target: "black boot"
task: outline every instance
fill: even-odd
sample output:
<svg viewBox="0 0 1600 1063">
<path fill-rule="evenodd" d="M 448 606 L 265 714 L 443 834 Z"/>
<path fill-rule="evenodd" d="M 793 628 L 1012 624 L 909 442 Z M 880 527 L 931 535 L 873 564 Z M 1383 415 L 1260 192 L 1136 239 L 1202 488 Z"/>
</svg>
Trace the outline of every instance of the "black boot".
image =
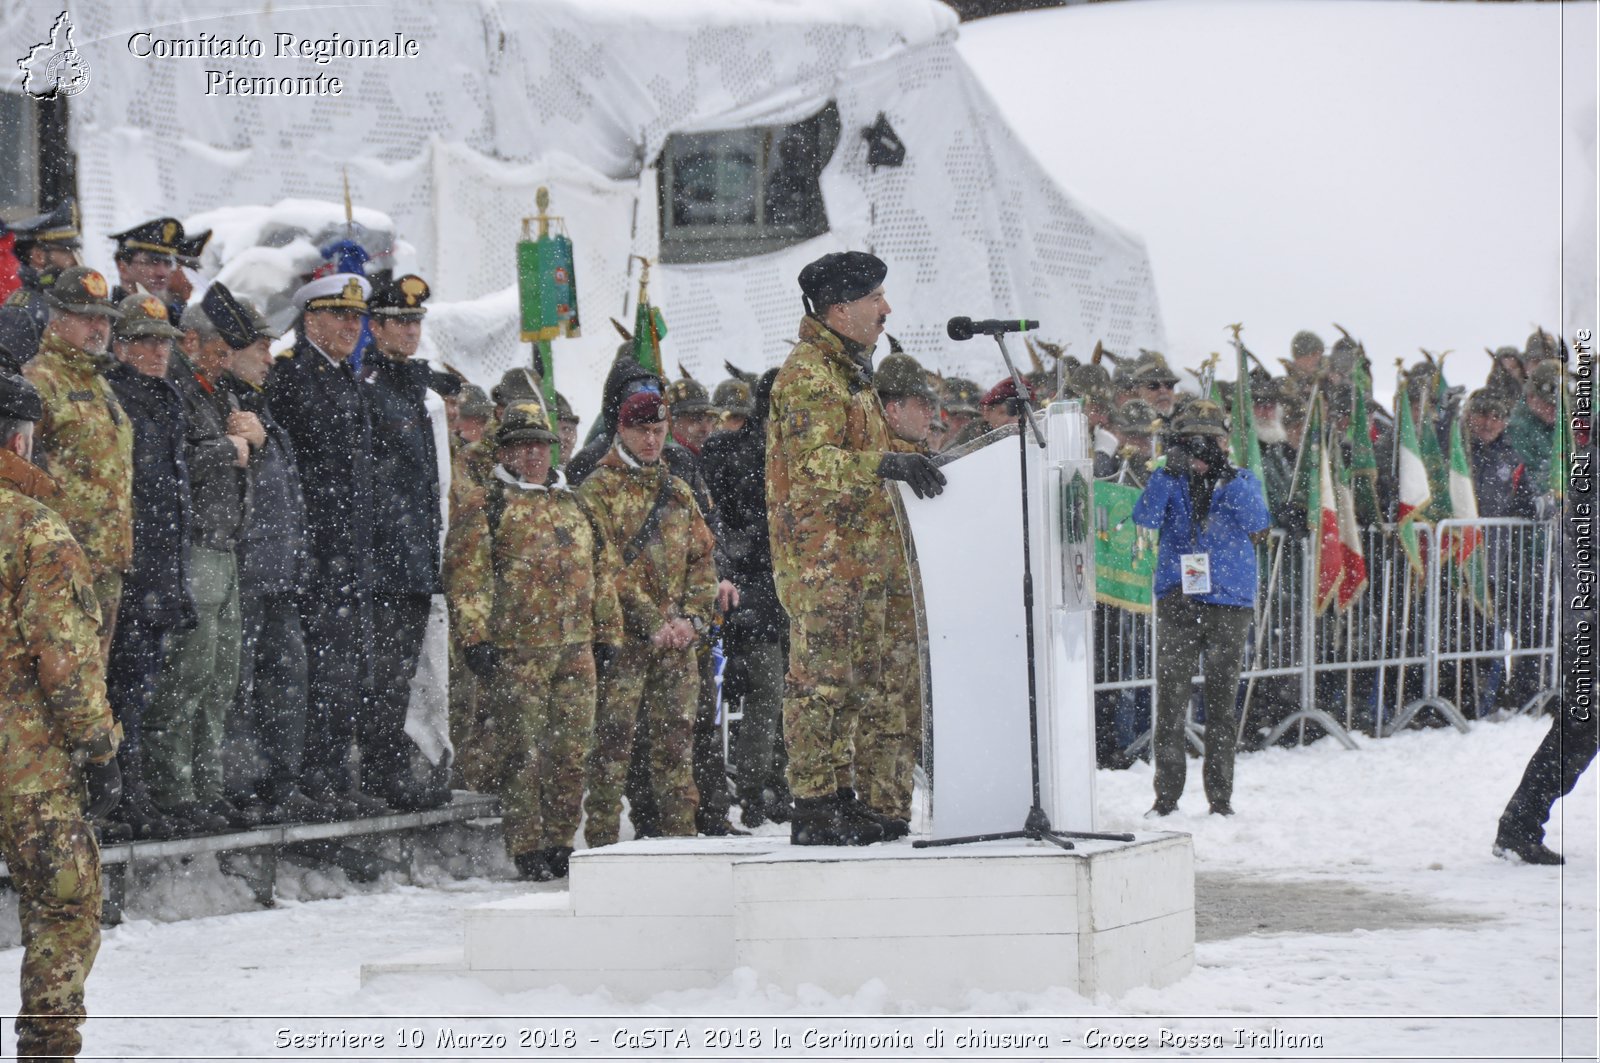
<svg viewBox="0 0 1600 1063">
<path fill-rule="evenodd" d="M 869 818 L 849 813 L 848 808 L 837 793 L 815 798 L 796 798 L 791 821 L 791 843 L 795 845 L 866 845 L 885 840 L 883 828 Z"/>
<path fill-rule="evenodd" d="M 898 839 L 909 835 L 909 820 L 880 813 L 861 800 L 853 788 L 840 788 L 838 794 L 840 802 L 849 808 L 848 814 L 854 816 L 858 819 L 864 818 L 878 825 L 883 831 L 885 841 Z"/>
<path fill-rule="evenodd" d="M 569 873 L 570 859 L 573 852 L 572 847 L 551 847 L 539 851 L 538 855 L 542 856 L 551 873 L 552 878 L 557 880 L 567 878 Z"/>
<path fill-rule="evenodd" d="M 545 856 L 546 849 L 513 855 L 513 862 L 517 869 L 519 878 L 530 881 L 541 882 L 551 881 L 556 877 Z"/>
<path fill-rule="evenodd" d="M 1514 856 L 1526 864 L 1543 865 L 1564 865 L 1564 858 L 1543 844 L 1543 826 L 1528 830 L 1502 818 L 1492 851 L 1495 856 L 1504 859 Z"/>
<path fill-rule="evenodd" d="M 149 796 L 143 776 L 142 751 L 131 753 L 119 752 L 118 759 L 124 782 L 124 794 L 122 800 L 112 812 L 110 818 L 127 826 L 132 833 L 133 840 L 164 840 L 172 838 L 178 833 L 179 825 L 154 805 Z"/>
</svg>

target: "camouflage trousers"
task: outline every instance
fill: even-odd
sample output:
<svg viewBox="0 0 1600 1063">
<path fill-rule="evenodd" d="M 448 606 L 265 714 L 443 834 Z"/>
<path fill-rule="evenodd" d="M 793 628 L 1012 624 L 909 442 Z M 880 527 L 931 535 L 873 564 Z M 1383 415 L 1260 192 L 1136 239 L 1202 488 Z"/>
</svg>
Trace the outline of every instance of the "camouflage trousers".
<svg viewBox="0 0 1600 1063">
<path fill-rule="evenodd" d="M 101 891 L 99 851 L 83 812 L 83 793 L 78 787 L 0 797 L 0 847 L 16 891 L 23 949 L 20 984 L 21 1011 L 15 1024 L 18 1056 L 73 1057 L 82 1049 L 79 1028 L 85 1017 L 84 989 L 100 943 Z"/>
<path fill-rule="evenodd" d="M 463 647 L 452 639 L 449 660 L 449 724 L 451 743 L 455 752 L 453 764 L 463 788 L 477 792 L 493 792 L 496 782 L 494 773 L 495 765 L 491 743 L 493 726 L 489 717 L 488 698 L 480 696 L 478 678 L 470 671 L 462 654 Z"/>
<path fill-rule="evenodd" d="M 880 697 L 885 640 L 886 594 L 881 580 L 807 588 L 784 603 L 790 614 L 790 650 L 783 705 L 783 723 L 789 758 L 788 780 L 795 798 L 812 798 L 831 794 L 837 787 L 854 785 L 858 726 Z"/>
<path fill-rule="evenodd" d="M 617 842 L 619 836 L 622 798 L 637 725 L 644 727 L 649 750 L 648 769 L 650 791 L 655 800 L 656 823 L 665 836 L 693 836 L 696 832 L 694 817 L 699 797 L 691 774 L 692 731 L 698 697 L 699 675 L 694 649 L 658 650 L 646 643 L 631 643 L 618 647 L 614 664 L 600 680 L 592 749 L 587 766 L 584 835 L 590 848 Z"/>
<path fill-rule="evenodd" d="M 570 847 L 578 828 L 583 799 L 585 764 L 595 724 L 596 676 L 591 647 L 587 642 L 565 646 L 508 650 L 489 689 L 479 691 L 479 703 L 486 703 L 492 729 L 481 736 L 492 741 L 494 790 L 501 798 L 505 846 L 509 856 L 555 847 Z"/>
<path fill-rule="evenodd" d="M 856 787 L 862 800 L 881 813 L 910 820 L 914 769 L 921 752 L 923 715 L 922 664 L 914 601 L 908 584 L 891 585 L 886 597 L 885 636 L 880 696 L 868 700 L 862 709 L 855 761 Z"/>
</svg>

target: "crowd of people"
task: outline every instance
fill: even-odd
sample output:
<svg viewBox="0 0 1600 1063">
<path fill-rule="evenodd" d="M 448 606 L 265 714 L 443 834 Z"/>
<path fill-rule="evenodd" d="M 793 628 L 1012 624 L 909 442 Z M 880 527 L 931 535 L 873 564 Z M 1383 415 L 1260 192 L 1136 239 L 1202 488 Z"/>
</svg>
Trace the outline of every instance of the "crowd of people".
<svg viewBox="0 0 1600 1063">
<path fill-rule="evenodd" d="M 9 791 L 83 802 L 101 839 L 155 839 L 286 822 L 321 822 L 440 806 L 456 784 L 501 796 L 507 854 L 529 881 L 564 878 L 580 823 L 591 848 L 619 840 L 624 798 L 636 837 L 733 834 L 767 822 L 788 823 L 794 844 L 869 844 L 906 835 L 924 728 L 921 663 L 896 480 L 925 498 L 942 492 L 941 464 L 1058 397 L 1080 401 L 1093 428 L 1095 476 L 1145 488 L 1135 520 L 1164 534 L 1155 590 L 1168 631 L 1203 630 L 1232 648 L 1207 654 L 1207 791 L 1214 812 L 1230 814 L 1233 701 L 1240 647 L 1258 586 L 1254 544 L 1272 525 L 1302 536 L 1308 520 L 1293 485 L 1297 451 L 1315 408 L 1341 437 L 1360 409 L 1377 453 L 1377 520 L 1394 519 L 1396 425 L 1370 396 L 1370 367 L 1358 341 L 1296 334 L 1281 377 L 1257 365 L 1249 379 L 1263 478 L 1231 465 L 1226 393 L 1188 396 L 1161 354 L 1103 351 L 1083 363 L 1041 342 L 1030 373 L 989 386 L 931 373 L 897 345 L 874 366 L 872 352 L 890 314 L 882 260 L 857 252 L 824 256 L 801 273 L 801 338 L 784 365 L 757 376 L 736 370 L 712 392 L 694 379 L 668 379 L 619 348 L 588 443 L 569 404 L 528 369 L 509 370 L 490 393 L 416 358 L 431 292 L 421 276 L 353 273 L 334 261 L 296 286 L 293 346 L 274 358 L 275 332 L 257 307 L 214 281 L 194 300 L 190 275 L 206 239 L 163 217 L 115 233 L 117 283 L 78 263 L 81 235 L 70 205 L 12 228 L 19 286 L 0 309 L 0 505 L 20 514 L 0 534 L 38 536 L 5 558 L 55 575 L 5 580 L 32 643 L 5 646 L 6 687 L 46 706 L 26 740 L 50 755 L 5 758 Z M 1533 516 L 1545 477 L 1561 382 L 1562 343 L 1541 329 L 1523 347 L 1497 350 L 1492 378 L 1461 405 L 1429 365 L 1403 379 L 1415 423 L 1438 432 L 1464 410 L 1481 515 Z M 451 758 L 422 758 L 405 725 L 427 630 L 448 607 Z M 1182 712 L 1202 646 L 1169 653 L 1158 689 L 1156 815 L 1170 813 L 1183 789 Z M 31 999 L 41 1015 L 81 1008 L 81 987 L 41 973 L 64 997 Z M 730 758 L 722 754 L 721 717 L 743 705 Z M 25 893 L 24 921 L 56 909 L 60 901 Z M 1102 763 L 1116 751 L 1100 718 Z M 40 806 L 38 823 L 73 822 Z M 34 1036 L 62 1045 L 59 1024 Z"/>
</svg>

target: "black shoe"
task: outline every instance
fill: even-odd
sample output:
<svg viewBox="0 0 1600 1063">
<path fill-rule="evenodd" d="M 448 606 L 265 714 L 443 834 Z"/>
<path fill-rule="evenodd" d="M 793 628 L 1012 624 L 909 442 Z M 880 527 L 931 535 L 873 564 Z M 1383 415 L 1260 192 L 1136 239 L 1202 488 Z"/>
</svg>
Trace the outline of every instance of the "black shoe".
<svg viewBox="0 0 1600 1063">
<path fill-rule="evenodd" d="M 1503 834 L 1497 836 L 1492 853 L 1503 860 L 1514 856 L 1526 864 L 1539 865 L 1564 865 L 1564 857 L 1545 846 L 1542 841 L 1530 838 L 1515 839 Z"/>
<path fill-rule="evenodd" d="M 1235 814 L 1230 802 L 1225 801 L 1211 803 L 1210 808 L 1210 813 L 1214 815 L 1219 815 L 1227 817 L 1231 817 Z"/>
<path fill-rule="evenodd" d="M 299 822 L 308 823 L 323 823 L 336 822 L 341 818 L 340 810 L 313 800 L 294 787 L 269 801 L 263 812 L 263 822 L 278 824 Z"/>
<path fill-rule="evenodd" d="M 134 838 L 134 831 L 129 824 L 113 819 L 99 819 L 91 821 L 97 842 L 101 846 L 131 842 Z"/>
<path fill-rule="evenodd" d="M 381 797 L 358 790 L 353 790 L 343 796 L 344 800 L 355 807 L 357 816 L 361 818 L 384 816 L 392 814 L 395 810 Z"/>
<path fill-rule="evenodd" d="M 909 820 L 880 813 L 861 800 L 853 788 L 839 788 L 838 798 L 842 805 L 847 806 L 847 815 L 854 815 L 857 819 L 864 818 L 882 829 L 886 841 L 896 840 L 909 835 Z"/>
<path fill-rule="evenodd" d="M 409 812 L 426 811 L 442 807 L 451 801 L 453 794 L 448 788 L 431 786 L 410 782 L 389 787 L 384 794 L 384 798 L 394 810 Z"/>
<path fill-rule="evenodd" d="M 1158 800 L 1155 804 L 1145 815 L 1145 819 L 1162 818 L 1167 817 L 1176 811 L 1177 807 L 1177 803 Z"/>
<path fill-rule="evenodd" d="M 541 882 L 551 881 L 556 877 L 545 856 L 546 849 L 514 855 L 513 862 L 517 869 L 519 878 L 530 881 Z"/>
<path fill-rule="evenodd" d="M 261 825 L 262 820 L 260 810 L 253 808 L 242 808 L 222 797 L 204 806 L 204 811 L 223 818 L 229 828 L 239 830 L 252 829 Z"/>
<path fill-rule="evenodd" d="M 135 796 L 126 796 L 112 814 L 113 819 L 129 828 L 134 840 L 168 840 L 176 835 L 179 826 L 149 801 L 148 796 L 141 793 Z"/>
<path fill-rule="evenodd" d="M 754 799 L 746 798 L 740 800 L 741 814 L 741 821 L 744 827 L 749 828 L 759 827 L 769 821 L 764 802 L 759 797 Z"/>
<path fill-rule="evenodd" d="M 573 851 L 572 847 L 551 847 L 539 851 L 550 871 L 553 879 L 564 879 L 568 877 L 570 861 Z"/>
<path fill-rule="evenodd" d="M 796 798 L 791 822 L 791 845 L 827 845 L 832 846 L 867 845 L 886 840 L 882 827 L 869 818 L 849 812 L 847 805 L 841 803 L 838 793 L 816 798 Z"/>
<path fill-rule="evenodd" d="M 327 810 L 326 815 L 332 817 L 319 822 L 336 822 L 357 819 L 363 814 L 358 806 L 343 795 L 329 789 L 325 790 L 314 790 L 304 795 L 311 801 Z"/>
<path fill-rule="evenodd" d="M 230 828 L 230 824 L 224 816 L 215 813 L 193 802 L 182 802 L 175 805 L 161 809 L 162 814 L 176 822 L 176 834 L 181 835 L 202 835 L 226 833 Z"/>
<path fill-rule="evenodd" d="M 699 835 L 710 837 L 749 836 L 750 832 L 735 826 L 727 819 L 725 814 L 720 816 L 713 814 L 701 814 L 698 810 L 695 816 L 696 830 Z"/>
</svg>

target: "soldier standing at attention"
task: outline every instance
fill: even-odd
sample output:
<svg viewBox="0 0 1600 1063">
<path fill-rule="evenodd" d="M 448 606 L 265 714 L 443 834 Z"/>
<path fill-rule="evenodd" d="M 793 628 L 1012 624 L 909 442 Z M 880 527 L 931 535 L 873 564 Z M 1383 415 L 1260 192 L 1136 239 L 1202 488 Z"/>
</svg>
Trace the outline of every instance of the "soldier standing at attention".
<svg viewBox="0 0 1600 1063">
<path fill-rule="evenodd" d="M 712 535 L 689 485 L 671 473 L 662 458 L 667 432 L 667 411 L 659 392 L 639 391 L 621 402 L 616 441 L 578 491 L 598 530 L 618 554 L 614 579 L 625 629 L 615 663 L 601 669 L 594 747 L 588 764 L 585 838 L 591 847 L 617 842 L 620 822 L 620 801 L 634 743 L 636 719 L 646 727 L 648 791 L 655 804 L 649 832 L 675 836 L 694 836 L 698 796 L 691 772 L 692 729 L 699 686 L 694 646 L 711 621 L 718 593 Z"/>
<path fill-rule="evenodd" d="M 84 988 L 100 942 L 101 890 L 98 850 L 87 818 L 104 816 L 120 799 L 121 783 L 115 755 L 120 736 L 106 700 L 98 632 L 100 617 L 88 561 L 65 523 L 50 506 L 60 499 L 54 482 L 30 463 L 34 423 L 44 414 L 38 391 L 16 374 L 0 374 L 0 692 L 0 746 L 0 849 L 16 891 L 23 949 L 16 1050 L 19 1058 L 73 1058 L 82 1047 L 78 1028 L 85 1017 Z"/>
<path fill-rule="evenodd" d="M 888 266 L 871 254 L 847 252 L 827 255 L 803 268 L 799 280 L 806 312 L 798 342 L 774 381 L 767 435 L 768 506 L 775 580 L 779 598 L 791 620 L 789 665 L 784 702 L 784 728 L 789 747 L 789 783 L 796 800 L 790 833 L 794 844 L 868 844 L 905 833 L 903 827 L 867 807 L 844 781 L 854 776 L 857 723 L 869 701 L 882 696 L 888 573 L 906 563 L 904 541 L 886 480 L 905 481 L 921 498 L 941 493 L 945 480 L 924 454 L 897 452 L 872 382 L 871 352 L 890 311 L 882 285 Z"/>
<path fill-rule="evenodd" d="M 464 657 L 478 679 L 493 731 L 493 787 L 502 799 L 506 848 L 522 877 L 541 882 L 565 877 L 582 808 L 585 763 L 594 727 L 597 682 L 596 657 L 609 662 L 623 633 L 612 577 L 616 565 L 561 473 L 551 468 L 551 448 L 560 441 L 537 404 L 510 406 L 495 439 L 498 461 L 487 489 L 472 486 L 453 515 L 446 555 L 446 581 Z"/>
<path fill-rule="evenodd" d="M 125 573 L 133 555 L 133 429 L 103 374 L 112 364 L 107 354 L 112 319 L 118 316 L 106 279 L 94 270 L 74 266 L 62 272 L 46 297 L 52 313 L 38 354 L 26 366 L 23 373 L 38 391 L 44 406 L 33 438 L 35 461 L 62 488 L 58 505 L 52 507 L 66 522 L 88 560 L 101 619 L 100 634 L 102 662 L 108 657 Z"/>
</svg>

